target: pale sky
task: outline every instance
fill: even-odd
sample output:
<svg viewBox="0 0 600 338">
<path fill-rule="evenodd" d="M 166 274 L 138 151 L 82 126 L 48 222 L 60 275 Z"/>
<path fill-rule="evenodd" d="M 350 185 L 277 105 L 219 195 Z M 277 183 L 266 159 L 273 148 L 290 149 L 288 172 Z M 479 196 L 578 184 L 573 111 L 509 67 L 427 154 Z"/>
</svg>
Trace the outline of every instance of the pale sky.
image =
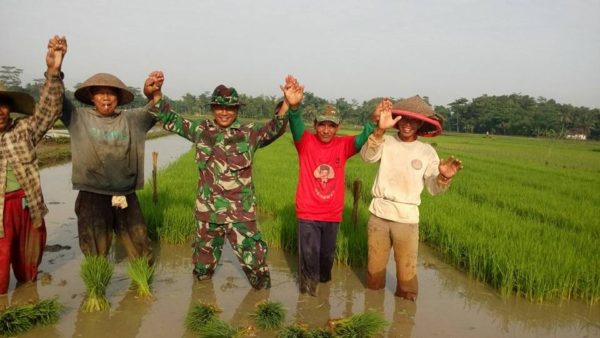
<svg viewBox="0 0 600 338">
<path fill-rule="evenodd" d="M 485 94 L 498 95 L 517 93 L 554 99 L 558 102 L 600 109 L 600 0 L 398 0 L 394 1 L 354 0 L 291 1 L 285 0 L 174 0 L 170 1 L 114 0 L 0 0 L 0 64 L 25 69 L 22 77 L 24 84 L 40 77 L 45 69 L 44 58 L 48 39 L 55 34 L 67 36 L 69 48 L 63 67 L 68 89 L 99 71 L 113 73 L 130 86 L 140 87 L 150 70 L 162 70 L 165 74 L 164 94 L 176 99 L 188 92 L 196 95 L 212 89 L 222 83 L 249 95 L 280 95 L 279 87 L 287 74 L 293 74 L 311 92 L 330 101 L 340 97 L 361 101 L 381 96 L 406 97 L 417 94 L 430 97 L 432 105 L 445 105 L 461 97 L 469 99 Z"/>
</svg>

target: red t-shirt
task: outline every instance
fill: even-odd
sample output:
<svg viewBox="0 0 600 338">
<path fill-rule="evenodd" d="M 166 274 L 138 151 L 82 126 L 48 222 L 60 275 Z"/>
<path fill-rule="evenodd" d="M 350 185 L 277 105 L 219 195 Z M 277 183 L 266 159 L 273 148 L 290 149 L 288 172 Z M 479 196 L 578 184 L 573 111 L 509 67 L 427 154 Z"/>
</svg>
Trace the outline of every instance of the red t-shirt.
<svg viewBox="0 0 600 338">
<path fill-rule="evenodd" d="M 341 222 L 344 203 L 345 179 L 344 175 L 346 160 L 356 153 L 355 144 L 355 136 L 337 136 L 328 143 L 322 143 L 315 134 L 305 131 L 302 136 L 295 144 L 299 158 L 299 179 L 296 194 L 296 213 L 299 219 L 333 222 Z"/>
</svg>

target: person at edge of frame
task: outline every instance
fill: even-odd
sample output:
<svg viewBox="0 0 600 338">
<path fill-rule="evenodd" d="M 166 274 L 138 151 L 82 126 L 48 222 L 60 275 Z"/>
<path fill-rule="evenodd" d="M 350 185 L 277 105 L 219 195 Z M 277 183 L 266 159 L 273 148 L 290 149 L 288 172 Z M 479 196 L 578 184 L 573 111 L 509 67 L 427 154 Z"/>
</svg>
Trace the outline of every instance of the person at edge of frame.
<svg viewBox="0 0 600 338">
<path fill-rule="evenodd" d="M 18 284 L 36 281 L 38 269 L 41 262 L 46 241 L 46 231 L 44 217 L 49 211 L 44 202 L 36 153 L 36 146 L 58 118 L 62 109 L 64 89 L 61 68 L 67 49 L 67 40 L 63 37 L 55 36 L 49 40 L 47 47 L 45 81 L 40 90 L 40 100 L 36 107 L 33 97 L 26 93 L 0 89 L 0 218 L 3 222 L 0 226 L 0 296 L 8 292 L 11 264 Z"/>
</svg>

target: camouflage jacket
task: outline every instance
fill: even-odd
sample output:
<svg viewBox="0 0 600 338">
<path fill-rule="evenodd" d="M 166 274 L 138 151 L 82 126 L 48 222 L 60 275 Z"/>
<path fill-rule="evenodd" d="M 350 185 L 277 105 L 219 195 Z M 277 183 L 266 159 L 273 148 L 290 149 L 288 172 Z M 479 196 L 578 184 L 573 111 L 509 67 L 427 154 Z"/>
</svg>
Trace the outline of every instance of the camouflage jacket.
<svg viewBox="0 0 600 338">
<path fill-rule="evenodd" d="M 3 220 L 7 171 L 8 164 L 10 164 L 21 187 L 25 193 L 32 223 L 34 227 L 39 227 L 42 223 L 43 217 L 48 211 L 43 198 L 40 178 L 35 148 L 45 134 L 53 125 L 61 113 L 64 87 L 60 74 L 46 74 L 46 80 L 40 91 L 40 98 L 33 115 L 23 118 L 16 119 L 5 131 L 0 132 L 0 220 Z M 0 223 L 0 238 L 4 237 L 3 223 Z"/>
<path fill-rule="evenodd" d="M 251 221 L 256 219 L 256 201 L 255 190 L 252 178 L 252 164 L 255 152 L 258 148 L 270 143 L 281 135 L 280 131 L 284 126 L 284 119 L 275 116 L 264 126 L 256 126 L 252 123 L 242 124 L 236 119 L 232 125 L 226 128 L 221 128 L 211 120 L 194 121 L 183 118 L 175 112 L 170 111 L 169 105 L 161 101 L 149 111 L 163 123 L 164 129 L 178 134 L 195 143 L 196 155 L 196 161 L 199 172 L 198 186 L 196 200 L 196 220 L 220 224 L 235 222 Z"/>
</svg>

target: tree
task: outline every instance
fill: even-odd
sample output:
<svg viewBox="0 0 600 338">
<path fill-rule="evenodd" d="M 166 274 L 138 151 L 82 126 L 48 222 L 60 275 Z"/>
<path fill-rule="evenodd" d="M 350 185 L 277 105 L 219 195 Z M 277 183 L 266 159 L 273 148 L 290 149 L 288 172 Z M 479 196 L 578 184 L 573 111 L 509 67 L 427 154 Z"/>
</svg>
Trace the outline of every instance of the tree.
<svg viewBox="0 0 600 338">
<path fill-rule="evenodd" d="M 20 88 L 22 82 L 20 77 L 23 71 L 22 69 L 11 66 L 1 66 L 0 71 L 0 81 L 10 90 L 15 90 Z"/>
<path fill-rule="evenodd" d="M 464 98 L 460 98 L 449 104 L 451 108 L 453 120 L 455 121 L 455 127 L 456 133 L 460 131 L 459 125 L 460 127 L 459 117 L 464 114 L 467 108 L 468 99 Z"/>
</svg>

